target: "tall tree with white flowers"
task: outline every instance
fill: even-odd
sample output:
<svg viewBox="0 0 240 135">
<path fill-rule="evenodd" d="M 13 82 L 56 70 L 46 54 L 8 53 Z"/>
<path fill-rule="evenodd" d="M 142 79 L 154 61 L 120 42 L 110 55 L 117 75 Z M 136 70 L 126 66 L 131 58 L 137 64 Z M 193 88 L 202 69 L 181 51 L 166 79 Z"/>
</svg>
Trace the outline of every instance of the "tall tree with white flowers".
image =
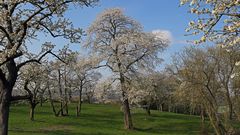
<svg viewBox="0 0 240 135">
<path fill-rule="evenodd" d="M 128 98 L 128 90 L 129 90 L 127 82 L 135 72 L 137 72 L 141 69 L 150 69 L 154 68 L 157 62 L 161 61 L 158 54 L 166 48 L 169 44 L 169 40 L 158 37 L 155 34 L 151 33 L 144 32 L 140 24 L 130 17 L 125 15 L 121 9 L 117 8 L 107 9 L 102 13 L 98 15 L 96 19 L 88 29 L 88 39 L 86 45 L 87 47 L 91 48 L 91 52 L 99 56 L 100 60 L 98 67 L 108 67 L 111 71 L 116 77 L 120 84 L 122 97 L 122 103 L 124 115 L 124 123 L 126 129 L 133 129 L 133 125 L 132 120 Z"/>
</svg>

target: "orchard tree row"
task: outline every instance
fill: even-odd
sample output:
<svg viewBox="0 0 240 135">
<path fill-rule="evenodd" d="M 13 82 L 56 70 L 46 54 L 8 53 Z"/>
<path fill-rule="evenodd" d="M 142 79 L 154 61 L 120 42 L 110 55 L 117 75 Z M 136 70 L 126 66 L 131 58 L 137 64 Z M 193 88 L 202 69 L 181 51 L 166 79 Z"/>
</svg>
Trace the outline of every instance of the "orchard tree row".
<svg viewBox="0 0 240 135">
<path fill-rule="evenodd" d="M 0 121 L 0 135 L 8 135 L 9 108 L 12 103 L 24 100 L 30 104 L 30 119 L 34 121 L 34 110 L 37 105 L 47 101 L 51 106 L 55 116 L 68 116 L 68 105 L 77 100 L 76 115 L 80 115 L 83 97 L 87 97 L 87 101 L 112 102 L 108 99 L 118 99 L 122 106 L 124 125 L 125 129 L 134 129 L 131 113 L 131 107 L 138 106 L 145 108 L 150 116 L 150 110 L 154 108 L 162 110 L 200 115 L 203 120 L 202 124 L 204 128 L 204 121 L 207 116 L 214 130 L 217 135 L 233 134 L 238 130 L 233 127 L 234 118 L 240 118 L 239 99 L 239 67 L 240 63 L 239 48 L 240 17 L 239 10 L 240 0 L 180 0 L 180 5 L 190 5 L 190 13 L 197 14 L 197 20 L 189 21 L 189 26 L 186 30 L 191 35 L 198 35 L 202 38 L 195 40 L 194 44 L 214 44 L 214 47 L 202 48 L 190 47 L 174 56 L 173 61 L 162 73 L 155 70 L 162 62 L 161 54 L 171 42 L 159 33 L 145 32 L 141 24 L 132 18 L 124 14 L 123 10 L 117 8 L 107 9 L 98 15 L 95 20 L 85 32 L 80 28 L 75 28 L 65 13 L 72 8 L 93 7 L 99 2 L 96 0 L 0 0 L 0 7 Z M 40 41 L 45 42 L 38 53 L 30 48 L 32 43 L 37 49 L 38 43 L 35 42 L 41 40 L 41 34 L 49 37 L 66 39 L 71 44 L 78 44 L 87 50 L 85 55 L 70 49 L 67 44 L 57 52 L 55 46 L 63 46 L 49 41 Z M 107 75 L 111 74 L 110 78 L 99 80 Z M 86 35 L 86 40 L 82 41 L 82 35 Z M 107 73 L 100 69 L 108 69 Z"/>
</svg>

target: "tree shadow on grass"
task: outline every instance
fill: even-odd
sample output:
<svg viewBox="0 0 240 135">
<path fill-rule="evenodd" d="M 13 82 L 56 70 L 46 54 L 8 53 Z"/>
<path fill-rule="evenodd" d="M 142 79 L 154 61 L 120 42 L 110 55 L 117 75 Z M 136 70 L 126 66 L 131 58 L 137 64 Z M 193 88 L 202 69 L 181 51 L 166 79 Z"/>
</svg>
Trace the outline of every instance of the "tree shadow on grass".
<svg viewBox="0 0 240 135">
<path fill-rule="evenodd" d="M 135 128 L 136 131 L 143 132 L 147 134 L 160 134 L 164 135 L 166 134 L 171 135 L 169 134 L 175 135 L 177 133 L 180 135 L 199 135 L 200 131 L 200 129 L 198 130 L 190 130 L 178 128 L 174 127 L 176 128 L 164 127 L 152 127 L 148 128 Z M 177 126 L 176 124 L 175 126 Z"/>
<path fill-rule="evenodd" d="M 106 129 L 110 128 L 108 129 L 114 128 L 116 129 L 117 127 L 121 128 L 121 125 L 123 125 L 123 121 L 121 120 L 109 117 L 101 117 L 98 115 L 88 114 L 83 115 L 85 116 L 76 117 L 72 116 L 68 117 L 73 120 L 70 120 L 66 122 L 66 121 L 61 124 L 77 127 L 76 126 L 82 127 L 80 128 L 89 127 L 93 127 L 99 129 Z M 75 119 L 80 119 L 78 120 Z"/>
<path fill-rule="evenodd" d="M 67 129 L 63 130 L 43 130 L 39 131 L 38 129 L 38 131 L 28 130 L 15 129 L 13 130 L 9 130 L 10 132 L 18 134 L 29 134 L 33 135 L 38 134 L 53 135 L 81 135 L 79 134 L 84 135 L 112 135 L 110 134 L 102 133 L 98 132 L 94 133 L 90 132 L 92 133 L 79 133 L 79 132 L 77 133 L 70 130 L 65 130 Z"/>
</svg>

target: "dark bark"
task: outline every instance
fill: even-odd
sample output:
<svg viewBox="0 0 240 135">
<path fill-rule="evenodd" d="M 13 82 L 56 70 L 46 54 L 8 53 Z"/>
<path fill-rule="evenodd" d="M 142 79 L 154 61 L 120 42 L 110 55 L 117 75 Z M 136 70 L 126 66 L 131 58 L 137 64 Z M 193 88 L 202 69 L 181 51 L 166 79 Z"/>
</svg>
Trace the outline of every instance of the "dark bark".
<svg viewBox="0 0 240 135">
<path fill-rule="evenodd" d="M 29 115 L 30 113 L 29 117 L 30 115 L 30 120 L 33 121 L 34 121 L 34 113 L 36 105 L 40 102 L 36 101 L 36 95 L 34 95 L 34 91 L 33 93 L 28 87 L 28 83 L 29 85 L 30 80 L 26 80 L 24 85 L 24 89 L 28 92 L 29 97 L 28 101 L 29 100 L 30 107 L 30 111 Z"/>
<path fill-rule="evenodd" d="M 163 112 L 163 108 L 164 106 L 163 105 L 165 104 L 161 103 L 160 106 L 160 111 Z"/>
<path fill-rule="evenodd" d="M 48 100 L 43 98 L 43 97 L 40 97 L 40 106 L 42 107 L 44 102 L 46 102 Z"/>
<path fill-rule="evenodd" d="M 147 115 L 150 116 L 151 114 L 150 106 L 147 106 L 146 109 Z"/>
<path fill-rule="evenodd" d="M 40 105 L 42 108 L 44 100 L 43 98 L 43 95 L 41 95 L 40 98 Z"/>
<path fill-rule="evenodd" d="M 1 129 L 0 134 L 3 135 L 7 135 L 8 133 L 8 121 L 9 115 L 10 99 L 11 95 L 10 90 L 5 87 L 1 79 L 0 82 L 0 131 Z"/>
<path fill-rule="evenodd" d="M 13 87 L 15 84 L 17 77 L 18 74 L 17 73 L 18 71 L 16 67 L 16 62 L 15 64 L 14 60 L 10 60 L 5 64 L 8 75 L 4 74 L 0 68 L 0 131 L 1 129 L 0 134 L 3 135 L 7 135 L 8 133 L 8 125 L 9 113 L 10 103 L 12 99 L 12 91 Z"/>
</svg>

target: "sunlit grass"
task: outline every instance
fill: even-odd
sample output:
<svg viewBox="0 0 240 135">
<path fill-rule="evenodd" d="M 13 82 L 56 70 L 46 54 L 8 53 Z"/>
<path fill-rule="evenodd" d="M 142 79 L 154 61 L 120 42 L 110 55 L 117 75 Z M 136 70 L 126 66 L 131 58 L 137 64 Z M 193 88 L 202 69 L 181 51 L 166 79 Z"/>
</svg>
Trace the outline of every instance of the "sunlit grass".
<svg viewBox="0 0 240 135">
<path fill-rule="evenodd" d="M 76 135 L 160 135 L 158 134 L 167 135 L 198 135 L 200 132 L 200 118 L 196 116 L 193 116 L 178 114 L 164 112 L 152 111 L 152 116 L 147 116 L 144 110 L 138 109 L 133 110 L 133 119 L 135 130 L 129 131 L 123 129 L 123 115 L 118 105 L 112 105 L 84 104 L 82 112 L 80 117 L 75 117 L 75 105 L 71 105 L 69 111 L 70 116 L 62 117 L 56 117 L 52 114 L 50 106 L 45 103 L 43 107 L 38 106 L 36 110 L 35 121 L 30 121 L 28 116 L 29 114 L 29 109 L 27 105 L 19 105 L 11 107 L 10 120 L 10 135 Z"/>
</svg>

